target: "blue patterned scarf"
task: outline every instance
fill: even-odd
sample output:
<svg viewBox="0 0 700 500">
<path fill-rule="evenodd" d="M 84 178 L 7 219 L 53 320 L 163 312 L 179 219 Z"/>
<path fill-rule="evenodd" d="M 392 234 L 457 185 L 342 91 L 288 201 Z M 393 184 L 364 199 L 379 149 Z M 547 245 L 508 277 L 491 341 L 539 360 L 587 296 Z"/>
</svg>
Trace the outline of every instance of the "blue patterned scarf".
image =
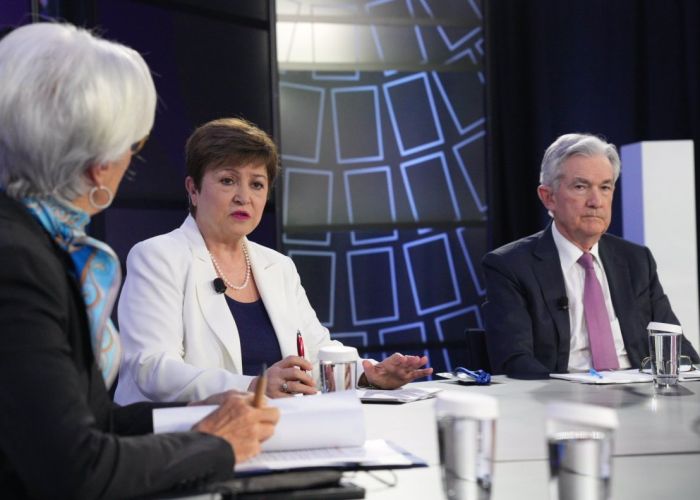
<svg viewBox="0 0 700 500">
<path fill-rule="evenodd" d="M 118 333 L 110 318 L 111 312 L 117 296 L 121 279 L 121 270 L 119 261 L 113 250 L 106 244 L 87 235 L 84 230 L 90 219 L 89 215 L 76 207 L 62 203 L 53 198 L 40 198 L 26 197 L 22 202 L 62 249 L 68 252 L 74 264 L 76 277 L 80 283 L 88 314 L 93 352 L 107 387 L 111 386 L 118 372 L 121 354 L 121 345 Z"/>
</svg>

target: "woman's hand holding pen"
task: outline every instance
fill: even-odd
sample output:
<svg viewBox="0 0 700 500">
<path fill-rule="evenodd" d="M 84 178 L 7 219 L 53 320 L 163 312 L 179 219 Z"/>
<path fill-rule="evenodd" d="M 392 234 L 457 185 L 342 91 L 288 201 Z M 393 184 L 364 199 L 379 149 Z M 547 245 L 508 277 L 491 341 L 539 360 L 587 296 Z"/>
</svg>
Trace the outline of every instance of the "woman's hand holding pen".
<svg viewBox="0 0 700 500">
<path fill-rule="evenodd" d="M 214 435 L 225 439 L 234 450 L 236 462 L 242 462 L 260 453 L 260 444 L 271 436 L 279 419 L 279 409 L 266 406 L 262 392 L 264 392 L 264 381 L 261 394 L 241 396 L 232 391 L 215 396 L 222 398 L 219 408 L 193 426 L 192 430 Z"/>
<path fill-rule="evenodd" d="M 415 380 L 426 376 L 432 373 L 432 368 L 423 368 L 427 363 L 429 359 L 425 356 L 407 356 L 397 353 L 395 353 L 374 366 L 368 359 L 363 361 L 364 374 L 362 376 L 359 383 L 360 386 L 370 384 L 375 387 L 385 389 L 395 389 Z M 362 380 L 366 377 L 366 381 Z"/>
<path fill-rule="evenodd" d="M 272 398 L 285 397 L 297 394 L 315 394 L 317 391 L 314 379 L 311 377 L 310 373 L 313 368 L 312 364 L 307 360 L 301 357 L 290 355 L 269 367 L 266 372 L 267 376 L 267 389 L 266 394 Z M 256 378 L 251 386 L 256 385 L 258 379 Z"/>
</svg>

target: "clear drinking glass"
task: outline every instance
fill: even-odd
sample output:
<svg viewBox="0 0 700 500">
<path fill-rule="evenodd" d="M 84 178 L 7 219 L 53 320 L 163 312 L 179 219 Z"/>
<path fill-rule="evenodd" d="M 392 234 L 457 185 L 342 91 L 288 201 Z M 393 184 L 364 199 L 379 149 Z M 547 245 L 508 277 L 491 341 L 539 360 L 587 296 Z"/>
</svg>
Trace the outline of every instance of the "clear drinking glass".
<svg viewBox="0 0 700 500">
<path fill-rule="evenodd" d="M 358 353 L 356 348 L 347 346 L 334 346 L 321 347 L 318 354 L 319 364 L 321 392 L 333 392 L 347 390 L 355 390 L 356 386 Z"/>
<path fill-rule="evenodd" d="M 663 386 L 677 385 L 678 381 L 679 363 L 681 352 L 682 329 L 681 326 L 672 324 L 655 322 L 650 322 L 647 327 L 649 338 L 649 349 L 651 361 L 652 374 L 656 385 Z"/>
<path fill-rule="evenodd" d="M 547 408 L 547 432 L 550 472 L 550 500 L 610 500 L 611 462 L 614 430 L 618 427 L 618 419 L 615 410 L 598 406 L 574 403 L 550 403 Z"/>
<path fill-rule="evenodd" d="M 494 457 L 496 420 L 498 416 L 498 403 L 495 398 L 484 395 L 458 391 L 445 391 L 438 393 L 436 401 L 436 415 L 443 489 L 449 500 L 489 500 L 493 477 L 493 463 Z"/>
</svg>

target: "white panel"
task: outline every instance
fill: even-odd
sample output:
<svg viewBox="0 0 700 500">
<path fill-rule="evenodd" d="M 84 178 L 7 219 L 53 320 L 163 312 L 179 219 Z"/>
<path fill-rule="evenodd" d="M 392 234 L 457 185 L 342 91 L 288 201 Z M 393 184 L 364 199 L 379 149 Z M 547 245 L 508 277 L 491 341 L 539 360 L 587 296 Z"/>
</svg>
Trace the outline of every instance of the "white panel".
<svg viewBox="0 0 700 500">
<path fill-rule="evenodd" d="M 676 141 L 651 141 L 622 146 L 622 183 L 623 237 L 648 246 L 653 253 L 657 263 L 660 280 L 683 327 L 685 333 L 697 350 L 700 343 L 699 319 L 694 166 L 693 142 L 689 140 Z"/>
</svg>

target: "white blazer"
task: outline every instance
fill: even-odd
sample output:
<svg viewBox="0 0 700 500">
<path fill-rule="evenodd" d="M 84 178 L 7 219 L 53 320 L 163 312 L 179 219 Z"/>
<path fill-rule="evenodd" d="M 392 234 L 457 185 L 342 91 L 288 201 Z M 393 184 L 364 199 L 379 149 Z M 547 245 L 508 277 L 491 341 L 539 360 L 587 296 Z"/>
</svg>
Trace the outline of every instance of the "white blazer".
<svg viewBox="0 0 700 500">
<path fill-rule="evenodd" d="M 140 242 L 132 248 L 127 259 L 127 274 L 118 305 L 118 314 L 123 352 L 115 401 L 121 405 L 146 400 L 163 402 L 199 400 L 216 393 L 231 389 L 246 391 L 253 377 L 242 374 L 241 346 L 237 327 L 223 294 L 216 293 L 212 282 L 217 276 L 203 239 L 193 218 L 189 215 L 181 227 L 169 233 Z M 307 298 L 294 263 L 290 258 L 256 243 L 247 241 L 253 276 L 277 337 L 283 357 L 297 354 L 296 331 L 302 332 L 307 359 L 315 364 L 319 347 L 340 343 L 331 340 L 327 329 L 321 325 Z"/>
</svg>

